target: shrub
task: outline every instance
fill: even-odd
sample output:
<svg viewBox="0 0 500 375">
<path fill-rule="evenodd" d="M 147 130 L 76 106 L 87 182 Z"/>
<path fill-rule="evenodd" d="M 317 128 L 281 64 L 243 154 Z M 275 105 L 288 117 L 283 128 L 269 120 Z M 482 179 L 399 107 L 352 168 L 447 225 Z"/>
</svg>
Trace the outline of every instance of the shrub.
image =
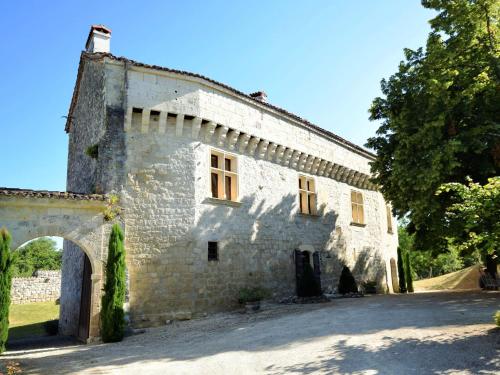
<svg viewBox="0 0 500 375">
<path fill-rule="evenodd" d="M 377 292 L 377 282 L 375 281 L 367 281 L 363 283 L 363 287 L 365 291 L 365 293 L 372 294 L 376 294 Z"/>
<path fill-rule="evenodd" d="M 49 336 L 53 336 L 58 334 L 58 328 L 59 320 L 55 319 L 57 320 L 53 320 L 47 321 L 43 323 L 43 327 L 45 331 Z"/>
<path fill-rule="evenodd" d="M 500 327 L 500 309 L 499 312 L 498 310 L 494 316 L 495 322 L 498 327 Z"/>
<path fill-rule="evenodd" d="M 256 302 L 261 300 L 267 297 L 269 294 L 267 290 L 263 288 L 259 287 L 246 287 L 241 289 L 240 288 L 238 302 L 242 304 L 249 302 Z"/>
<path fill-rule="evenodd" d="M 85 154 L 93 159 L 97 159 L 98 157 L 98 144 L 94 144 L 94 145 L 87 147 L 86 151 L 85 149 Z"/>
<path fill-rule="evenodd" d="M 350 270 L 347 266 L 344 266 L 341 273 L 338 286 L 338 292 L 343 295 L 350 293 L 357 293 L 358 291 L 357 285 L 353 275 L 352 274 Z"/>
<path fill-rule="evenodd" d="M 406 288 L 408 292 L 413 293 L 414 291 L 413 285 L 413 281 L 411 265 L 410 256 L 409 252 L 406 253 L 405 272 L 406 284 L 407 288 Z"/>
<path fill-rule="evenodd" d="M 398 263 L 397 261 L 398 269 L 399 283 L 400 293 L 406 293 L 407 289 L 406 290 L 406 285 L 405 272 L 402 251 L 400 247 L 399 246 L 397 250 L 398 258 Z"/>
<path fill-rule="evenodd" d="M 123 241 L 124 237 L 122 230 L 118 224 L 113 224 L 109 242 L 107 263 L 106 264 L 106 278 L 102 300 L 101 319 L 101 333 L 103 342 L 117 342 L 123 340 L 125 325 L 125 314 L 123 308 L 125 300 L 125 253 Z"/>
<path fill-rule="evenodd" d="M 12 254 L 10 250 L 10 245 L 11 237 L 6 229 L 2 228 L 0 231 L 0 354 L 5 350 L 5 345 L 8 339 L 10 299 L 12 275 L 11 269 L 12 261 Z"/>
</svg>

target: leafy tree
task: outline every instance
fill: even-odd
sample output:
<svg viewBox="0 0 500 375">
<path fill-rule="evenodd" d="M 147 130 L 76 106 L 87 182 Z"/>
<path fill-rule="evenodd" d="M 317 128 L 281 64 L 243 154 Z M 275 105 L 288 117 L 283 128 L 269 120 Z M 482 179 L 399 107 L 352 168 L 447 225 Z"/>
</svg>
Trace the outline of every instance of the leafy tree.
<svg viewBox="0 0 500 375">
<path fill-rule="evenodd" d="M 124 238 L 123 232 L 118 224 L 113 224 L 109 242 L 107 263 L 106 264 L 106 278 L 104 288 L 104 294 L 102 297 L 101 320 L 101 334 L 103 342 L 117 342 L 123 340 L 125 325 L 125 316 L 123 308 L 125 301 L 125 251 L 123 242 Z"/>
<path fill-rule="evenodd" d="M 9 316 L 11 286 L 11 282 L 12 274 L 11 276 L 12 255 L 10 248 L 11 237 L 10 236 L 6 229 L 2 228 L 0 231 L 0 354 L 5 350 L 5 345 L 8 338 Z"/>
<path fill-rule="evenodd" d="M 409 293 L 413 293 L 414 292 L 413 283 L 412 269 L 411 265 L 410 254 L 411 253 L 407 252 L 404 266 L 405 266 L 405 270 L 406 288 Z"/>
<path fill-rule="evenodd" d="M 35 270 L 57 270 L 61 269 L 62 261 L 62 252 L 56 248 L 56 242 L 50 238 L 44 237 L 30 242 L 22 247 L 14 253 L 15 255 L 12 271 L 13 277 L 22 277 L 31 276 Z"/>
<path fill-rule="evenodd" d="M 398 257 L 397 266 L 398 264 L 398 269 L 399 285 L 400 293 L 405 293 L 407 292 L 406 285 L 405 271 L 403 257 L 402 251 L 400 247 L 398 247 L 397 251 Z"/>
<path fill-rule="evenodd" d="M 347 266 L 344 266 L 341 272 L 341 275 L 339 281 L 338 288 L 338 292 L 343 295 L 350 293 L 357 293 L 358 291 L 357 285 L 355 279 L 350 270 Z"/>
<path fill-rule="evenodd" d="M 450 198 L 452 203 L 447 210 L 448 225 L 456 230 L 452 234 L 449 239 L 451 245 L 460 251 L 470 253 L 476 251 L 480 252 L 485 259 L 487 255 L 492 255 L 498 251 L 498 245 L 500 241 L 500 177 L 489 178 L 487 183 L 483 186 L 468 179 L 468 184 L 450 183 L 442 185 L 438 190 L 437 195 L 447 194 Z"/>
<path fill-rule="evenodd" d="M 383 96 L 374 99 L 370 111 L 370 120 L 382 121 L 376 136 L 369 139 L 366 145 L 376 151 L 377 157 L 372 166 L 374 181 L 380 186 L 385 197 L 391 201 L 395 213 L 401 218 L 406 216 L 410 219 L 409 231 L 415 234 L 415 249 L 432 249 L 440 253 L 447 248 L 447 234 L 442 228 L 449 229 L 445 212 L 451 201 L 446 194 L 436 195 L 436 191 L 441 184 L 451 182 L 464 183 L 467 176 L 484 185 L 488 178 L 499 174 L 500 164 L 500 139 L 499 135 L 500 101 L 499 23 L 500 9 L 498 0 L 422 0 L 422 6 L 438 11 L 437 16 L 430 21 L 431 29 L 425 49 L 405 50 L 405 60 L 400 63 L 398 71 L 387 80 L 382 80 L 381 85 Z"/>
</svg>

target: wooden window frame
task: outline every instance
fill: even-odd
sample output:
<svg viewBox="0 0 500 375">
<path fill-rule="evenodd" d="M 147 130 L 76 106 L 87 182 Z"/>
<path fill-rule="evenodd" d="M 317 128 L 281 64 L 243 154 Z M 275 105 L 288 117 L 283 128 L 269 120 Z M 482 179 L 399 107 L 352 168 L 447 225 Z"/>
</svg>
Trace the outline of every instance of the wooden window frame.
<svg viewBox="0 0 500 375">
<path fill-rule="evenodd" d="M 238 160 L 236 155 L 217 149 L 210 149 L 209 158 L 209 196 L 216 200 L 238 202 L 239 193 L 238 172 Z M 213 166 L 213 156 L 217 157 L 217 166 Z"/>
<path fill-rule="evenodd" d="M 351 224 L 361 226 L 365 226 L 366 224 L 364 209 L 364 202 L 363 193 L 355 190 L 351 190 L 351 207 L 352 219 Z"/>
<path fill-rule="evenodd" d="M 317 216 L 317 197 L 316 182 L 314 177 L 303 175 L 298 175 L 298 188 L 299 192 L 298 196 L 299 200 L 299 212 L 304 215 Z"/>
</svg>

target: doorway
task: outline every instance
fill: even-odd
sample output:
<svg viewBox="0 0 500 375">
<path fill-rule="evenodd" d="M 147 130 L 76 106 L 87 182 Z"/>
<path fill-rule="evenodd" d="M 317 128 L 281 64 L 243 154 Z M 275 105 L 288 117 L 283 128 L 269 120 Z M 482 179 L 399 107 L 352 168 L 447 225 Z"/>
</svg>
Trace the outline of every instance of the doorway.
<svg viewBox="0 0 500 375">
<path fill-rule="evenodd" d="M 296 288 L 297 296 L 302 297 L 321 296 L 321 274 L 319 253 L 307 251 L 295 250 L 294 253 L 296 277 Z"/>
</svg>

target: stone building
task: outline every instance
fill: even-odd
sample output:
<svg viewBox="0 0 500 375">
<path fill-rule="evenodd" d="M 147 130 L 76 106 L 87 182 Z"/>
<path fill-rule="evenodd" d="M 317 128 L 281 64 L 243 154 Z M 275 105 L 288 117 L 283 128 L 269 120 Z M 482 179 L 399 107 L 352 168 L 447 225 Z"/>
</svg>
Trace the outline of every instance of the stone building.
<svg viewBox="0 0 500 375">
<path fill-rule="evenodd" d="M 110 30 L 101 25 L 92 27 L 80 62 L 66 127 L 69 139 L 67 190 L 79 194 L 116 194 L 120 199 L 121 219 L 125 232 L 129 293 L 128 306 L 132 325 L 136 327 L 162 324 L 169 319 L 186 319 L 201 313 L 235 307 L 239 288 L 259 285 L 269 289 L 276 298 L 295 294 L 299 267 L 309 263 L 324 292 L 335 289 L 343 264 L 350 267 L 358 281 L 376 281 L 380 292 L 392 292 L 396 274 L 395 264 L 397 243 L 396 223 L 382 195 L 369 180 L 372 153 L 348 141 L 268 102 L 265 93 L 246 94 L 228 86 L 197 74 L 140 63 L 110 54 Z M 62 318 L 69 324 L 79 312 L 81 277 L 85 255 L 66 241 L 63 265 L 61 307 Z M 98 315 L 90 314 L 94 324 Z"/>
</svg>

